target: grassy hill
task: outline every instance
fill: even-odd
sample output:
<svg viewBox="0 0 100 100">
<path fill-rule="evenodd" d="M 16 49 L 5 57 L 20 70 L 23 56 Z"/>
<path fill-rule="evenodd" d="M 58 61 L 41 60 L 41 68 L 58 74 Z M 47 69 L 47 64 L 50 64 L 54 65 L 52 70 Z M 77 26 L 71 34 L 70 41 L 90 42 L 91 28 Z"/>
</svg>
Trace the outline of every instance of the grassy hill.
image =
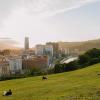
<svg viewBox="0 0 100 100">
<path fill-rule="evenodd" d="M 48 80 L 41 80 L 41 78 L 40 76 L 36 77 L 27 78 L 12 80 L 4 81 L 0 82 L 0 100 L 100 100 L 100 75 L 98 75 L 100 72 L 100 63 L 95 65 L 94 65 L 86 68 L 74 71 L 65 73 L 50 75 L 48 76 Z M 3 91 L 8 89 L 12 89 L 13 93 L 13 95 L 8 97 L 3 97 L 2 94 Z"/>
</svg>

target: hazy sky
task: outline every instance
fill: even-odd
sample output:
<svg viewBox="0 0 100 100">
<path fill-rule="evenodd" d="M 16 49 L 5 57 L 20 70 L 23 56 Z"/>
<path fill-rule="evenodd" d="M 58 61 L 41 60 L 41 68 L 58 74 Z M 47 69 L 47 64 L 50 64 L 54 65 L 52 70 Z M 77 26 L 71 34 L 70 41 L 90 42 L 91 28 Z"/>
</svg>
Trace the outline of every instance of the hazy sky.
<svg viewBox="0 0 100 100">
<path fill-rule="evenodd" d="M 0 0 L 0 39 L 3 40 L 8 40 L 13 41 L 13 40 L 17 41 L 19 46 L 23 46 L 24 42 L 24 37 L 29 35 L 31 47 L 39 43 L 44 43 L 48 41 L 78 41 L 91 39 L 100 38 L 100 0 Z"/>
</svg>

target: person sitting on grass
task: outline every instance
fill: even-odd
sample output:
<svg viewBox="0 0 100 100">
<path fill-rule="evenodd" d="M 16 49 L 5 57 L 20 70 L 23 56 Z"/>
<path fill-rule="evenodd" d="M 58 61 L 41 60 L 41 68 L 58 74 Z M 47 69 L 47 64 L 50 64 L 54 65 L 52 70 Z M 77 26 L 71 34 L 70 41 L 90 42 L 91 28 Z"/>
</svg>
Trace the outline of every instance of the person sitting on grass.
<svg viewBox="0 0 100 100">
<path fill-rule="evenodd" d="M 47 80 L 47 78 L 48 77 L 44 76 L 43 75 L 42 80 Z"/>
<path fill-rule="evenodd" d="M 10 88 L 8 91 L 4 91 L 3 96 L 8 96 L 12 95 L 12 92 Z"/>
</svg>

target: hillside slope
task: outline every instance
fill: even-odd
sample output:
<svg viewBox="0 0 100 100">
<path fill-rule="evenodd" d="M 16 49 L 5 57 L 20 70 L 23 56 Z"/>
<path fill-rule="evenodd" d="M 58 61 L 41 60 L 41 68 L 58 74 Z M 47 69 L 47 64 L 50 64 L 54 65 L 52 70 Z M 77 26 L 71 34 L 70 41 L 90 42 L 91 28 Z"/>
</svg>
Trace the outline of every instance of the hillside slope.
<svg viewBox="0 0 100 100">
<path fill-rule="evenodd" d="M 40 76 L 38 77 L 20 79 L 4 81 L 0 82 L 0 100 L 100 100 L 100 75 L 98 75 L 100 72 L 100 64 L 95 64 L 97 65 L 90 66 L 86 68 L 70 72 L 58 74 L 50 75 L 48 76 L 48 80 L 41 80 L 41 78 Z M 3 91 L 8 89 L 12 89 L 13 93 L 13 95 L 9 97 L 3 97 L 2 94 Z M 77 98 L 79 99 L 74 99 Z"/>
<path fill-rule="evenodd" d="M 69 49 L 69 50 L 78 49 L 80 53 L 83 52 L 85 52 L 90 49 L 95 48 L 100 49 L 100 39 L 94 39 L 96 40 L 92 40 L 80 42 L 59 42 L 59 44 L 60 48 Z"/>
</svg>

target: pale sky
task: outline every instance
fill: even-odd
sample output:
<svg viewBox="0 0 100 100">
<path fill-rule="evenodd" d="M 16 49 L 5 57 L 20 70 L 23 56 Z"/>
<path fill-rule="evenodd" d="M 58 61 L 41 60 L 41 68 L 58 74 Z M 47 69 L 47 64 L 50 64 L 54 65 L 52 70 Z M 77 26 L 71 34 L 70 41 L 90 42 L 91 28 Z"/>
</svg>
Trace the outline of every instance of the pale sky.
<svg viewBox="0 0 100 100">
<path fill-rule="evenodd" d="M 37 44 L 44 43 L 48 41 L 81 41 L 93 39 L 100 38 L 100 0 L 0 0 L 0 39 L 3 40 L 15 41 L 15 43 L 18 42 L 17 46 L 23 46 L 24 44 L 24 37 L 27 36 L 30 38 L 30 44 L 32 48 L 35 44 Z"/>
</svg>

